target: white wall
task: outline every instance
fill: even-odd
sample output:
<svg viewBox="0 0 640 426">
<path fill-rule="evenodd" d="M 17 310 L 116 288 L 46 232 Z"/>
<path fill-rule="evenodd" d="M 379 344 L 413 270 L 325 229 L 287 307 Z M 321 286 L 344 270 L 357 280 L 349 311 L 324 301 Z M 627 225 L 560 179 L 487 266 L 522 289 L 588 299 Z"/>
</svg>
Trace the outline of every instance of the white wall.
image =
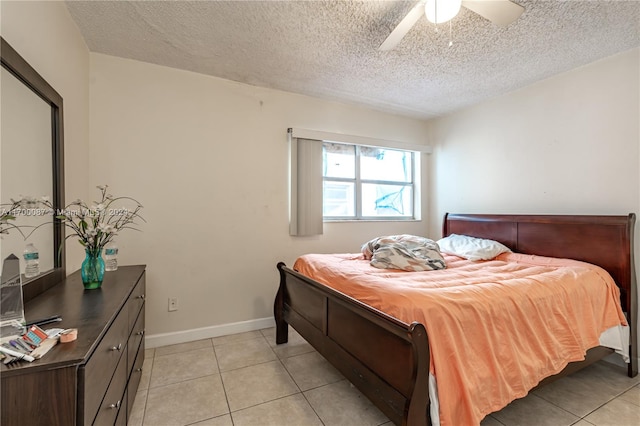
<svg viewBox="0 0 640 426">
<path fill-rule="evenodd" d="M 430 228 L 433 234 L 439 232 L 445 211 L 460 213 L 603 214 L 623 215 L 633 212 L 640 215 L 640 57 L 638 48 L 551 78 L 491 101 L 430 122 L 430 135 L 434 149 L 431 187 Z M 636 271 L 640 273 L 640 224 L 637 224 L 635 237 Z"/>
<path fill-rule="evenodd" d="M 245 85 L 194 73 L 100 54 L 91 54 L 91 184 L 109 184 L 112 194 L 133 196 L 143 204 L 146 222 L 141 233 L 127 232 L 119 236 L 120 264 L 144 263 L 148 265 L 147 332 L 152 335 L 271 317 L 278 276 L 275 266 L 278 261 L 292 262 L 298 255 L 308 252 L 357 252 L 368 239 L 387 233 L 406 233 L 426 234 L 427 222 L 391 223 L 326 224 L 324 236 L 300 238 L 288 235 L 287 177 L 288 151 L 286 132 L 288 126 L 402 141 L 417 144 L 426 141 L 426 123 L 334 102 Z M 179 297 L 179 311 L 167 312 L 168 297 Z M 426 154 L 423 163 L 429 164 Z"/>
<path fill-rule="evenodd" d="M 430 122 L 430 138 L 434 147 L 431 189 L 430 230 L 439 231 L 444 212 L 477 213 L 619 214 L 639 212 L 639 147 L 640 141 L 639 50 L 635 49 L 543 81 L 494 100 Z"/>
<path fill-rule="evenodd" d="M 63 1 L 0 1 L 0 31 L 4 39 L 63 97 L 64 109 L 65 190 L 67 200 L 87 197 L 89 184 L 89 51 Z M 80 246 L 76 243 L 67 245 L 67 271 L 72 272 L 79 268 L 84 256 Z"/>
</svg>

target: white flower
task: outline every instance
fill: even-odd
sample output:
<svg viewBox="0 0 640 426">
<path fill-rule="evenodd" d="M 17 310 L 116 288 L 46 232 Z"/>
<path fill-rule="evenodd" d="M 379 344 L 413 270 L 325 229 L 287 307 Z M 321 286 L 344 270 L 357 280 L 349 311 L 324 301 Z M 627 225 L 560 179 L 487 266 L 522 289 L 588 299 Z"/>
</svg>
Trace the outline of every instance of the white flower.
<svg viewBox="0 0 640 426">
<path fill-rule="evenodd" d="M 112 225 L 108 224 L 103 222 L 103 223 L 98 224 L 98 231 L 99 231 L 105 234 L 112 234 L 115 229 Z"/>
</svg>

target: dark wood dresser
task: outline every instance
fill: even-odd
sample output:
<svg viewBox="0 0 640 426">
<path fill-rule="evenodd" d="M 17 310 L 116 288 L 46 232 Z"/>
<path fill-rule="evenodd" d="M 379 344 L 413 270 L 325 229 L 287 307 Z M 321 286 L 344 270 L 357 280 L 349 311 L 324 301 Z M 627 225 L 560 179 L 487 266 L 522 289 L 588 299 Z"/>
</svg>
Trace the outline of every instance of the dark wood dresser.
<svg viewBox="0 0 640 426">
<path fill-rule="evenodd" d="M 57 345 L 42 358 L 31 363 L 20 362 L 15 365 L 0 367 L 1 385 L 1 422 L 2 426 L 19 425 L 126 425 L 140 380 L 144 357 L 145 307 L 145 265 L 119 267 L 117 271 L 106 272 L 102 289 L 84 291 L 79 271 L 69 276 L 65 280 L 24 304 L 27 321 L 59 314 L 62 318 L 61 322 L 47 325 L 42 328 L 78 328 L 77 341 Z"/>
</svg>

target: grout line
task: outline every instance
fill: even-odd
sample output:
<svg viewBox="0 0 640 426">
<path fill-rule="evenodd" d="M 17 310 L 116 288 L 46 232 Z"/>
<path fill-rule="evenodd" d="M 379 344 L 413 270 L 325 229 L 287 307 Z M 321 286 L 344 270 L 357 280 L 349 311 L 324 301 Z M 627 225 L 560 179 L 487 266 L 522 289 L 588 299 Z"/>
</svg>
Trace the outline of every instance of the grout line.
<svg viewBox="0 0 640 426">
<path fill-rule="evenodd" d="M 276 359 L 260 362 L 224 371 L 225 372 L 220 372 L 222 378 L 222 373 L 225 373 L 253 367 L 256 366 L 275 362 L 279 360 L 282 366 L 281 360 L 280 360 L 272 347 L 268 343 L 266 336 L 262 335 L 260 337 L 262 337 L 269 348 L 276 357 Z M 274 399 L 238 409 L 239 410 L 231 410 L 226 393 L 226 388 L 224 388 L 224 380 L 222 380 L 226 399 L 227 397 L 227 404 L 229 408 L 229 413 L 231 417 L 232 423 L 234 423 L 233 414 L 240 411 L 251 408 L 294 395 L 302 392 L 296 392 L 291 394 L 279 397 Z M 255 337 L 257 338 L 248 339 L 242 342 L 250 340 L 258 340 L 259 337 Z M 299 388 L 293 379 L 292 380 L 299 391 Z M 283 365 L 284 370 L 289 374 L 287 370 Z M 217 361 L 217 355 L 216 358 Z"/>
<path fill-rule="evenodd" d="M 291 373 L 286 367 L 282 359 L 287 359 L 292 358 L 298 356 L 304 355 L 304 353 L 291 356 L 287 357 L 281 359 L 275 351 L 276 346 L 272 347 L 273 352 L 275 353 L 282 366 L 296 386 L 300 392 L 299 392 L 312 410 L 322 425 L 325 426 L 324 422 L 315 408 L 308 399 L 304 392 L 300 387 Z M 269 343 L 266 336 L 264 336 L 267 341 L 267 345 Z M 309 343 L 305 341 L 307 344 Z"/>
<path fill-rule="evenodd" d="M 178 381 L 165 384 L 158 386 L 148 388 L 148 390 L 154 390 L 166 387 L 188 382 L 218 375 L 219 376 L 220 376 L 220 372 L 215 372 L 216 373 L 202 375 L 195 377 L 185 378 L 181 379 Z"/>
<path fill-rule="evenodd" d="M 584 422 L 588 424 L 588 425 L 597 426 L 592 423 L 588 421 L 583 418 L 582 418 L 577 421 L 571 424 L 571 426 L 575 425 L 579 423 Z"/>
<path fill-rule="evenodd" d="M 211 339 L 212 347 L 213 347 L 214 357 L 216 361 L 216 364 L 220 378 L 220 380 L 225 398 L 226 404 L 227 404 L 228 412 L 232 425 L 234 425 L 235 424 L 231 413 L 231 409 L 227 392 L 223 377 L 222 376 L 222 372 L 220 369 L 220 367 L 216 350 L 216 347 L 214 343 L 213 344 L 213 339 Z"/>
<path fill-rule="evenodd" d="M 276 361 L 279 359 L 274 359 L 262 361 L 259 361 L 252 364 L 242 366 L 234 368 L 221 371 L 220 370 L 220 374 L 236 371 L 243 369 L 248 368 L 255 366 L 271 363 Z"/>
<path fill-rule="evenodd" d="M 155 363 L 155 348 L 153 354 L 153 357 L 149 358 L 152 360 L 151 364 L 151 368 L 149 372 L 149 376 L 148 383 L 146 391 L 146 395 L 144 399 L 144 408 L 142 417 L 141 424 L 140 426 L 144 426 L 146 416 L 147 412 L 147 407 L 150 390 L 151 380 L 153 372 L 153 368 Z M 144 361 L 146 360 L 143 360 L 143 372 L 144 370 Z"/>
<path fill-rule="evenodd" d="M 494 413 L 491 413 L 484 418 L 489 417 L 490 417 L 495 421 L 501 425 L 506 426 L 505 423 L 501 422 L 500 420 L 493 416 L 491 415 Z"/>
<path fill-rule="evenodd" d="M 189 426 L 196 425 L 198 424 L 206 421 L 215 419 L 229 415 L 231 418 L 230 413 L 226 413 L 218 416 L 215 416 L 200 420 L 198 420 L 194 422 L 183 425 L 185 426 Z M 232 419 L 232 423 L 233 425 L 233 421 Z"/>
</svg>

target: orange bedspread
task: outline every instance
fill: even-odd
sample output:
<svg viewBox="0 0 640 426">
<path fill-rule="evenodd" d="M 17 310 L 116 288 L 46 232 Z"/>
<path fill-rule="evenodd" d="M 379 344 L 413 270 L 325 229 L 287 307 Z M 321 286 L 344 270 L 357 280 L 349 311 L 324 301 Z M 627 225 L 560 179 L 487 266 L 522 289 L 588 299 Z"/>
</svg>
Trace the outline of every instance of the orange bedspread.
<svg viewBox="0 0 640 426">
<path fill-rule="evenodd" d="M 360 254 L 306 255 L 299 258 L 293 266 L 297 271 L 407 323 L 417 321 L 425 325 L 429 337 L 431 356 L 431 373 L 436 377 L 440 410 L 440 424 L 454 426 L 477 425 L 487 414 L 501 409 L 513 400 L 525 396 L 542 378 L 558 373 L 568 362 L 583 360 L 587 349 L 598 346 L 600 334 L 606 329 L 626 322 L 619 303 L 619 290 L 608 273 L 599 267 L 574 260 L 549 258 L 512 253 L 505 253 L 490 261 L 473 262 L 445 254 L 447 269 L 434 271 L 408 272 L 373 268 Z"/>
</svg>

